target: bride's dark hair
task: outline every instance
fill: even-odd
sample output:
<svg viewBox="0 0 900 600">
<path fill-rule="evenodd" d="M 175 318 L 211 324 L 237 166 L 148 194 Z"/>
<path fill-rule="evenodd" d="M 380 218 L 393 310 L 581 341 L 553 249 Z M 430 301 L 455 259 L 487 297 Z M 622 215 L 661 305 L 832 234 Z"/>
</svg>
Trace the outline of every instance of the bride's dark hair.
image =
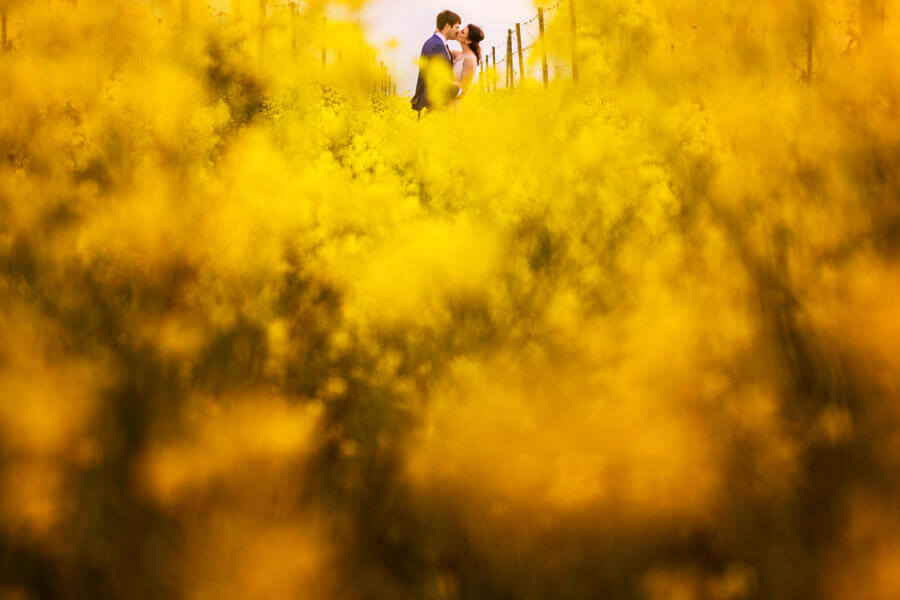
<svg viewBox="0 0 900 600">
<path fill-rule="evenodd" d="M 470 43 L 470 47 L 476 56 L 479 64 L 481 63 L 482 57 L 480 46 L 480 42 L 484 40 L 484 33 L 481 28 L 472 24 L 468 24 L 468 36 L 467 38 Z"/>
</svg>

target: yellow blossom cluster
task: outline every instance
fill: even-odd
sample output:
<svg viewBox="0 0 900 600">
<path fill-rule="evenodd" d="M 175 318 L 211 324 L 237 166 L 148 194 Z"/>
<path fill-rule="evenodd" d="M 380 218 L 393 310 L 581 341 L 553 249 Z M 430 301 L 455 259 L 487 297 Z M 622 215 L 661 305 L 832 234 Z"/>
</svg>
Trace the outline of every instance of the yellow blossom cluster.
<svg viewBox="0 0 900 600">
<path fill-rule="evenodd" d="M 900 310 L 900 4 L 895 0 L 757 1 L 579 0 L 576 44 L 566 4 L 552 14 L 544 50 L 557 59 L 578 61 L 578 82 L 561 75 L 487 93 L 483 85 L 450 108 L 418 119 L 405 99 L 381 94 L 376 55 L 356 21 L 364 1 L 287 3 L 237 0 L 218 13 L 198 0 L 0 0 L 8 41 L 0 57 L 0 590 L 0 598 L 685 598 L 896 598 L 900 587 L 893 565 L 900 563 Z"/>
</svg>

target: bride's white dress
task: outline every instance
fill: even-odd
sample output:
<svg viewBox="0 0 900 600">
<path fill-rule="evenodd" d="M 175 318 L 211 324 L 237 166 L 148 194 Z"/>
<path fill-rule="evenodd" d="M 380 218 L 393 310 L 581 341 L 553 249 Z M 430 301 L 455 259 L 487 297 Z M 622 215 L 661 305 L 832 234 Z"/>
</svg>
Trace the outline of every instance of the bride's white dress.
<svg viewBox="0 0 900 600">
<path fill-rule="evenodd" d="M 464 55 L 460 55 L 454 60 L 453 65 L 453 72 L 454 80 L 458 82 L 462 82 L 462 77 L 464 66 Z M 474 87 L 478 80 L 479 73 L 476 67 L 470 87 Z"/>
</svg>

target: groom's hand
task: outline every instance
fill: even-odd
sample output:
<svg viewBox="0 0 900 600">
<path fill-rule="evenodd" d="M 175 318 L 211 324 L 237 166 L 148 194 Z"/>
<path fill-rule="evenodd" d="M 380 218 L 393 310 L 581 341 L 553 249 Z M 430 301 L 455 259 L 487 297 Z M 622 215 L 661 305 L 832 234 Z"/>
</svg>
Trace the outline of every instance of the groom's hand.
<svg viewBox="0 0 900 600">
<path fill-rule="evenodd" d="M 448 84 L 454 83 L 451 71 L 443 60 L 431 60 L 427 61 L 424 75 L 426 82 L 426 94 L 428 99 L 428 103 L 432 106 L 444 106 L 448 100 L 446 96 L 448 88 Z"/>
</svg>

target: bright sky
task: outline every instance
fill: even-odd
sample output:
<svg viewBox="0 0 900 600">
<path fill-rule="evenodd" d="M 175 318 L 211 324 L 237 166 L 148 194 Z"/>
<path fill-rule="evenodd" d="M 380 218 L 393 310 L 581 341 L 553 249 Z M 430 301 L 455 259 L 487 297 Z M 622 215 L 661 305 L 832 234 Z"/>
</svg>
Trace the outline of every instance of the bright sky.
<svg viewBox="0 0 900 600">
<path fill-rule="evenodd" d="M 497 46 L 498 55 L 505 54 L 507 29 L 514 29 L 515 23 L 527 20 L 536 14 L 535 3 L 531 0 L 370 0 L 364 11 L 364 21 L 370 41 L 378 49 L 380 58 L 387 64 L 397 84 L 398 94 L 411 93 L 415 86 L 418 60 L 422 45 L 433 34 L 437 14 L 447 8 L 459 14 L 464 25 L 472 23 L 481 27 L 485 32 L 486 38 L 482 45 L 483 52 L 490 52 L 491 46 Z M 397 44 L 389 44 L 393 39 Z"/>
</svg>

